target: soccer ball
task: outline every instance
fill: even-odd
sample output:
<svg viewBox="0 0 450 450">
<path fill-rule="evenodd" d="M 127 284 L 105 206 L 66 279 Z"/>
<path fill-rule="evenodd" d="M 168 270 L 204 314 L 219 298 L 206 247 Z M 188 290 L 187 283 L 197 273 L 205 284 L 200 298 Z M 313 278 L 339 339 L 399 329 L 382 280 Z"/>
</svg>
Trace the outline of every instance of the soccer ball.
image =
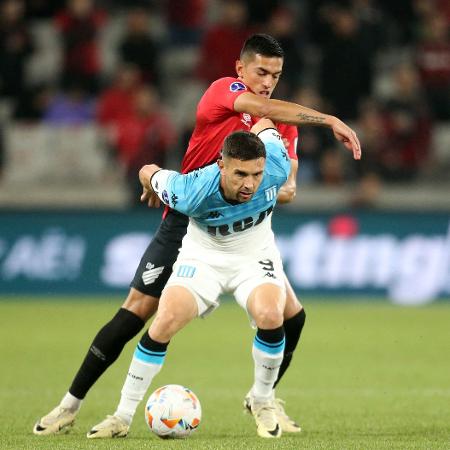
<svg viewBox="0 0 450 450">
<path fill-rule="evenodd" d="M 180 385 L 171 384 L 158 388 L 152 393 L 147 402 L 145 409 L 145 420 L 151 431 L 160 437 L 165 438 L 184 438 L 188 436 L 197 429 L 201 419 L 201 405 L 196 395 L 189 389 Z"/>
</svg>

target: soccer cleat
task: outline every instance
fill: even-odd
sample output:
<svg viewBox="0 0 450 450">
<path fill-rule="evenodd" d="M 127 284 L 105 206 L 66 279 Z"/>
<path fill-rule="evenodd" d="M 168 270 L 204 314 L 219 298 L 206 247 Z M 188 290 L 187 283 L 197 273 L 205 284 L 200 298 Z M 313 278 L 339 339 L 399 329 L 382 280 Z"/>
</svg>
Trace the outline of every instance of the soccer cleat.
<svg viewBox="0 0 450 450">
<path fill-rule="evenodd" d="M 251 411 L 257 426 L 257 433 L 260 437 L 267 438 L 280 438 L 282 431 L 277 419 L 276 412 L 276 408 L 273 400 L 272 399 L 262 402 L 258 402 L 251 398 Z"/>
<path fill-rule="evenodd" d="M 97 425 L 92 428 L 87 434 L 87 438 L 93 439 L 102 438 L 109 438 L 126 437 L 129 429 L 129 425 L 125 422 L 118 416 L 108 415 L 107 418 Z"/>
<path fill-rule="evenodd" d="M 301 427 L 285 413 L 284 407 L 285 401 L 278 399 L 274 399 L 274 405 L 276 409 L 276 413 L 279 425 L 280 425 L 282 432 L 293 433 L 301 432 Z M 243 403 L 244 408 L 246 412 L 251 413 L 251 396 L 250 391 L 246 396 Z"/>
<path fill-rule="evenodd" d="M 76 413 L 66 408 L 62 408 L 61 406 L 57 406 L 48 414 L 40 419 L 35 425 L 33 429 L 33 433 L 37 435 L 50 435 L 57 434 L 63 432 L 67 432 L 74 422 L 75 421 Z"/>
<path fill-rule="evenodd" d="M 276 410 L 276 415 L 281 428 L 283 432 L 292 433 L 296 433 L 301 432 L 301 427 L 285 413 L 284 407 L 285 401 L 278 398 L 274 399 L 274 403 Z"/>
</svg>

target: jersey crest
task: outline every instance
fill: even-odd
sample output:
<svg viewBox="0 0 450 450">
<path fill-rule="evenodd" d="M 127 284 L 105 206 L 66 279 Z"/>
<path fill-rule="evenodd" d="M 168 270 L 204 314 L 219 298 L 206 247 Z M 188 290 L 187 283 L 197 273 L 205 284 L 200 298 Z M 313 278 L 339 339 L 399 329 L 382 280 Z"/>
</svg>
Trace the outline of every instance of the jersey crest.
<svg viewBox="0 0 450 450">
<path fill-rule="evenodd" d="M 264 190 L 265 194 L 266 201 L 272 201 L 276 199 L 277 195 L 277 187 L 278 186 L 274 185 Z"/>
</svg>

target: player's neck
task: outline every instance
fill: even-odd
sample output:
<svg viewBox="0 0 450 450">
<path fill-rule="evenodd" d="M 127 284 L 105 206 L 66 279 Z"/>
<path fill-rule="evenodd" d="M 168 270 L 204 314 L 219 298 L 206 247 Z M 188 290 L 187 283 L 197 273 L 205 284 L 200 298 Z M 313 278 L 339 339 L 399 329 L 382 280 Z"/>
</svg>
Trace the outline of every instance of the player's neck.
<svg viewBox="0 0 450 450">
<path fill-rule="evenodd" d="M 222 178 L 220 181 L 219 190 L 223 200 L 232 205 L 236 205 L 240 204 L 240 202 L 234 199 L 229 198 L 225 192 L 222 181 Z"/>
</svg>

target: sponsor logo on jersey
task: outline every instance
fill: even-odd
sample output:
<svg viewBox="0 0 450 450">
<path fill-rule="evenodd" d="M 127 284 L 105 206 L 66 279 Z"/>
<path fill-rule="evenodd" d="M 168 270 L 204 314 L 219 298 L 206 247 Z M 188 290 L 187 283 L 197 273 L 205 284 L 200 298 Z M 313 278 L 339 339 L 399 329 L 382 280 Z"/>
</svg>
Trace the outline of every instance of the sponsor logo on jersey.
<svg viewBox="0 0 450 450">
<path fill-rule="evenodd" d="M 236 92 L 240 91 L 247 90 L 246 85 L 239 81 L 234 81 L 236 82 L 231 83 L 229 88 L 231 92 Z"/>
<path fill-rule="evenodd" d="M 210 235 L 215 236 L 227 236 L 235 232 L 235 233 L 244 231 L 260 224 L 269 216 L 273 209 L 273 206 L 270 206 L 269 208 L 261 212 L 257 218 L 250 216 L 245 218 L 241 220 L 236 221 L 231 224 L 226 224 L 215 226 L 207 225 L 207 231 Z"/>
<path fill-rule="evenodd" d="M 275 185 L 265 189 L 264 193 L 265 192 L 266 201 L 272 201 L 276 198 L 277 194 L 277 190 L 276 185 Z"/>
<path fill-rule="evenodd" d="M 164 266 L 158 267 L 156 267 L 150 262 L 146 264 L 146 269 L 149 269 L 145 271 L 144 271 L 142 275 L 142 279 L 145 285 L 148 285 L 154 283 L 164 269 Z"/>
<path fill-rule="evenodd" d="M 250 128 L 252 125 L 252 121 L 251 116 L 247 113 L 243 113 L 242 115 L 241 122 L 246 126 Z"/>
<path fill-rule="evenodd" d="M 169 198 L 167 190 L 164 190 L 161 195 L 162 197 L 162 199 L 165 204 L 169 204 Z"/>
<path fill-rule="evenodd" d="M 175 208 L 176 204 L 178 203 L 178 197 L 174 192 L 171 197 L 172 206 Z"/>
</svg>

